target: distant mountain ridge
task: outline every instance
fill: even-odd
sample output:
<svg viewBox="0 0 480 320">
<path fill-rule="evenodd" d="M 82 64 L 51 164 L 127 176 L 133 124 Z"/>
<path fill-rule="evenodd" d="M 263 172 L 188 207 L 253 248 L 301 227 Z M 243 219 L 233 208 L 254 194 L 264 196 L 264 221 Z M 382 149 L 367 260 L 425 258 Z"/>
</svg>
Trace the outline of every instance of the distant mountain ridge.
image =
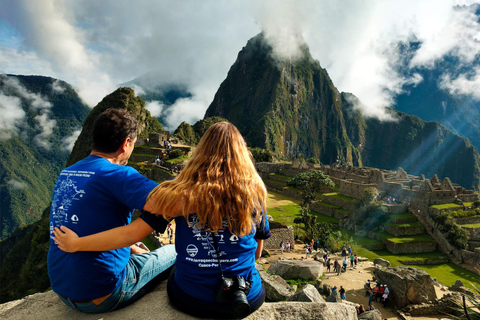
<svg viewBox="0 0 480 320">
<path fill-rule="evenodd" d="M 75 137 L 75 131 L 80 129 L 90 109 L 80 98 L 75 91 L 68 83 L 48 77 L 35 76 L 0 75 L 0 94 L 4 99 L 5 106 L 11 113 L 15 112 L 19 114 L 24 113 L 24 118 L 15 118 L 16 130 L 12 128 L 11 136 L 0 140 L 0 210 L 2 214 L 0 224 L 0 239 L 5 238 L 21 225 L 27 224 L 39 220 L 45 207 L 49 204 L 54 184 L 70 153 L 67 146 L 69 138 Z M 4 130 L 3 134 L 10 134 Z"/>
<path fill-rule="evenodd" d="M 391 122 L 381 122 L 375 119 L 366 119 L 352 107 L 353 101 L 359 101 L 353 94 L 340 93 L 335 87 L 326 70 L 321 67 L 318 61 L 313 60 L 306 45 L 302 48 L 304 56 L 296 61 L 280 61 L 272 59 L 272 47 L 266 43 L 262 33 L 247 41 L 247 45 L 239 52 L 237 60 L 232 66 L 205 114 L 205 118 L 216 116 L 226 118 L 238 127 L 250 146 L 264 148 L 272 151 L 280 158 L 292 159 L 300 155 L 318 158 L 323 164 L 331 164 L 337 161 L 350 163 L 354 165 L 375 167 L 395 170 L 401 165 L 416 174 L 447 176 L 463 186 L 478 189 L 480 178 L 480 159 L 477 149 L 466 139 L 459 136 L 437 123 L 428 123 L 414 116 L 409 116 L 394 110 L 389 111 L 399 120 Z"/>
</svg>

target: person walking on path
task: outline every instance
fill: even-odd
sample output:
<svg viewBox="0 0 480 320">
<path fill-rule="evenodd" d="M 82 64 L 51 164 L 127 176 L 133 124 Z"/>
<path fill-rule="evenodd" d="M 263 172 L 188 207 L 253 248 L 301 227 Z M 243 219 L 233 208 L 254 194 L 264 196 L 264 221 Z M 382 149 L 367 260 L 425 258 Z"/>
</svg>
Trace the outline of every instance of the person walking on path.
<svg viewBox="0 0 480 320">
<path fill-rule="evenodd" d="M 350 260 L 352 269 L 354 266 L 354 260 L 355 258 L 353 254 L 350 254 Z"/>
<path fill-rule="evenodd" d="M 284 248 L 284 244 L 283 239 L 280 244 L 281 255 L 282 254 L 283 255 Z"/>
<path fill-rule="evenodd" d="M 340 288 L 339 292 L 342 300 L 345 300 L 346 299 L 345 294 L 346 291 L 345 290 L 342 285 L 341 287 L 340 285 Z"/>
<path fill-rule="evenodd" d="M 346 272 L 348 264 L 348 261 L 346 256 L 343 261 L 343 271 Z"/>
<path fill-rule="evenodd" d="M 354 262 L 355 268 L 357 266 L 357 262 L 358 258 L 356 254 L 354 256 Z"/>
</svg>

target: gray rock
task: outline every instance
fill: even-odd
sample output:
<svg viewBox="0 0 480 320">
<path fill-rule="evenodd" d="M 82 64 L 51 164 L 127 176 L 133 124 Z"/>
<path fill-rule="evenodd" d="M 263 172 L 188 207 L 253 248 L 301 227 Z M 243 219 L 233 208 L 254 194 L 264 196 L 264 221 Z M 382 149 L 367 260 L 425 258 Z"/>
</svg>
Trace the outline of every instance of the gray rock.
<svg viewBox="0 0 480 320">
<path fill-rule="evenodd" d="M 334 319 L 351 320 L 356 320 L 357 318 L 356 311 L 354 307 L 342 304 L 324 303 L 291 302 L 290 302 L 280 302 L 276 303 L 265 303 L 261 308 L 245 319 L 246 320 L 296 320 L 300 319 L 305 320 L 330 320 Z"/>
<path fill-rule="evenodd" d="M 429 302 L 436 299 L 436 294 L 434 284 L 432 279 L 428 273 L 421 269 L 410 267 L 399 266 L 401 267 L 389 268 L 378 268 L 373 271 L 377 282 L 388 285 L 390 293 L 389 298 L 389 305 L 401 308 L 411 304 L 419 304 Z"/>
<path fill-rule="evenodd" d="M 261 257 L 270 257 L 271 255 L 271 254 L 267 249 L 263 248 L 261 255 Z"/>
<path fill-rule="evenodd" d="M 285 279 L 293 279 L 314 280 L 318 279 L 323 273 L 323 264 L 316 261 L 307 261 L 281 260 L 276 260 L 269 269 L 270 272 L 278 275 Z"/>
<path fill-rule="evenodd" d="M 331 286 L 327 284 L 323 284 L 323 294 L 328 295 L 331 293 Z"/>
<path fill-rule="evenodd" d="M 312 285 L 308 284 L 304 286 L 304 287 L 289 298 L 289 301 L 311 302 L 325 302 L 325 301 L 321 296 L 317 289 Z"/>
<path fill-rule="evenodd" d="M 379 265 L 385 267 L 390 267 L 390 262 L 384 259 L 380 258 L 376 258 L 374 261 L 374 265 Z"/>
<path fill-rule="evenodd" d="M 358 319 L 367 320 L 382 320 L 382 316 L 381 312 L 377 309 L 376 309 L 372 311 L 367 311 L 363 313 L 358 316 Z"/>
<path fill-rule="evenodd" d="M 334 291 L 336 292 L 330 293 L 331 294 L 327 297 L 326 302 L 342 302 L 342 300 L 340 296 L 340 293 L 338 291 Z"/>
<path fill-rule="evenodd" d="M 277 275 L 271 275 L 264 271 L 262 267 L 257 264 L 256 267 L 263 282 L 266 294 L 266 301 L 275 302 L 280 301 L 284 301 L 295 293 L 295 289 L 291 288 L 289 284 L 281 277 Z"/>
<path fill-rule="evenodd" d="M 316 288 L 318 292 L 322 292 L 323 290 L 322 281 L 321 279 L 317 279 L 315 282 L 315 283 L 314 287 Z"/>
<path fill-rule="evenodd" d="M 360 262 L 364 262 L 369 261 L 369 259 L 365 257 L 357 257 L 357 261 Z"/>
<path fill-rule="evenodd" d="M 6 320 L 46 319 L 93 320 L 127 320 L 131 319 L 154 320 L 167 320 L 200 319 L 185 314 L 171 306 L 166 293 L 166 282 L 163 282 L 152 291 L 136 302 L 125 308 L 112 312 L 97 314 L 87 314 L 68 308 L 58 297 L 54 292 L 41 293 L 29 296 L 16 301 L 0 304 L 0 319 Z M 288 302 L 281 302 L 277 303 L 265 303 L 256 311 L 245 319 L 250 320 L 295 320 L 299 319 L 312 320 L 318 319 L 323 320 L 337 319 L 356 320 L 355 308 L 342 304 L 320 303 Z"/>
</svg>

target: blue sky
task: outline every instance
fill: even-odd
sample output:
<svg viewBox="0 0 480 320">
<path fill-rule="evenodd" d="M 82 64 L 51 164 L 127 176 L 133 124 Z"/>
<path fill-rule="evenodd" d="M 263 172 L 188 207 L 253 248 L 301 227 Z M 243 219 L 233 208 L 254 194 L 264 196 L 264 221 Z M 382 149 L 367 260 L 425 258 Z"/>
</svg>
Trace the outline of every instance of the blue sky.
<svg viewBox="0 0 480 320">
<path fill-rule="evenodd" d="M 467 66 L 480 56 L 480 27 L 472 1 L 436 0 L 395 0 L 257 1 L 252 0 L 232 1 L 195 0 L 175 1 L 80 0 L 76 1 L 56 0 L 0 0 L 0 73 L 47 75 L 66 81 L 73 85 L 84 100 L 92 107 L 120 84 L 147 73 L 151 75 L 152 86 L 164 83 L 183 83 L 189 87 L 193 97 L 178 101 L 169 119 L 168 126 L 174 128 L 183 120 L 192 123 L 201 118 L 240 50 L 248 40 L 263 30 L 279 58 L 294 58 L 301 38 L 309 45 L 312 55 L 326 69 L 339 90 L 353 93 L 363 101 L 362 110 L 367 116 L 387 117 L 383 109 L 391 105 L 393 98 L 407 87 L 422 81 L 421 77 L 411 72 L 398 72 L 397 66 L 402 63 L 398 48 L 398 42 L 421 41 L 421 46 L 414 54 L 407 68 L 430 68 L 448 54 L 458 57 L 460 63 Z M 470 77 L 444 75 L 442 79 L 444 90 L 471 95 L 480 95 L 480 69 L 472 66 Z"/>
</svg>

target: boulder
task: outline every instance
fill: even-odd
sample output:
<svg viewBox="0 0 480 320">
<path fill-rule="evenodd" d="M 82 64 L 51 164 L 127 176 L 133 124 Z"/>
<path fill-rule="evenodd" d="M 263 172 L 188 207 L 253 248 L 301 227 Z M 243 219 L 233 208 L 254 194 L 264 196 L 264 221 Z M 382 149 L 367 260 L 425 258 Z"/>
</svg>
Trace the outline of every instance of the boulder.
<svg viewBox="0 0 480 320">
<path fill-rule="evenodd" d="M 379 265 L 383 267 L 390 267 L 390 262 L 384 259 L 380 258 L 376 258 L 374 261 L 374 265 Z"/>
<path fill-rule="evenodd" d="M 321 279 L 317 279 L 315 282 L 315 283 L 314 287 L 319 291 L 317 292 L 322 292 L 323 290 L 322 281 Z"/>
<path fill-rule="evenodd" d="M 357 257 L 357 261 L 360 262 L 364 262 L 369 261 L 369 259 L 365 257 Z"/>
<path fill-rule="evenodd" d="M 288 301 L 312 302 L 325 302 L 325 301 L 321 296 L 317 289 L 312 285 L 311 284 L 307 284 L 300 290 L 290 297 Z"/>
<path fill-rule="evenodd" d="M 279 302 L 277 303 L 266 303 L 258 310 L 246 318 L 244 320 L 296 320 L 300 319 L 305 320 L 329 320 L 333 319 L 352 320 L 356 320 L 357 318 L 355 307 L 343 304 L 323 303 L 291 302 Z"/>
<path fill-rule="evenodd" d="M 329 293 L 331 294 L 327 297 L 326 302 L 342 302 L 342 300 L 339 292 L 337 291 L 331 293 Z"/>
<path fill-rule="evenodd" d="M 271 255 L 271 254 L 267 249 L 263 248 L 261 255 L 261 257 L 270 257 Z"/>
<path fill-rule="evenodd" d="M 286 300 L 295 293 L 295 289 L 294 289 L 281 277 L 277 275 L 271 275 L 264 271 L 262 267 L 257 264 L 256 267 L 263 282 L 266 294 L 265 301 L 275 302 L 280 301 L 284 301 Z"/>
<path fill-rule="evenodd" d="M 292 279 L 315 280 L 319 278 L 323 273 L 323 264 L 316 261 L 305 261 L 297 260 L 299 261 L 289 260 L 276 260 L 269 269 L 270 272 L 276 274 L 280 276 L 284 279 Z"/>
<path fill-rule="evenodd" d="M 410 304 L 417 304 L 430 302 L 436 299 L 436 294 L 433 281 L 429 274 L 423 270 L 418 268 L 399 266 L 401 267 L 389 268 L 377 268 L 373 271 L 377 282 L 388 285 L 390 293 L 389 298 L 389 304 L 398 308 L 402 308 Z"/>
<path fill-rule="evenodd" d="M 113 312 L 98 314 L 87 314 L 68 308 L 53 291 L 31 295 L 18 300 L 0 304 L 0 319 L 5 320 L 48 319 L 90 320 L 126 320 L 131 319 L 154 320 L 169 320 L 200 319 L 183 313 L 172 306 L 168 299 L 166 291 L 166 280 L 139 300 L 127 307 Z M 244 319 L 251 320 L 295 320 L 299 319 L 312 320 L 318 319 L 323 320 L 335 319 L 356 320 L 356 312 L 354 307 L 342 304 L 291 302 L 280 302 L 276 303 L 265 303 L 256 311 Z"/>
<path fill-rule="evenodd" d="M 358 319 L 365 320 L 382 320 L 382 316 L 381 312 L 377 309 L 371 311 L 367 311 L 359 315 L 358 314 Z"/>
<path fill-rule="evenodd" d="M 460 280 L 456 280 L 455 284 L 449 287 L 449 290 L 458 292 L 463 293 L 470 296 L 474 296 L 474 292 L 464 286 L 464 283 Z"/>
<path fill-rule="evenodd" d="M 331 286 L 327 284 L 323 284 L 323 294 L 325 295 L 329 295 L 331 292 Z"/>
</svg>

